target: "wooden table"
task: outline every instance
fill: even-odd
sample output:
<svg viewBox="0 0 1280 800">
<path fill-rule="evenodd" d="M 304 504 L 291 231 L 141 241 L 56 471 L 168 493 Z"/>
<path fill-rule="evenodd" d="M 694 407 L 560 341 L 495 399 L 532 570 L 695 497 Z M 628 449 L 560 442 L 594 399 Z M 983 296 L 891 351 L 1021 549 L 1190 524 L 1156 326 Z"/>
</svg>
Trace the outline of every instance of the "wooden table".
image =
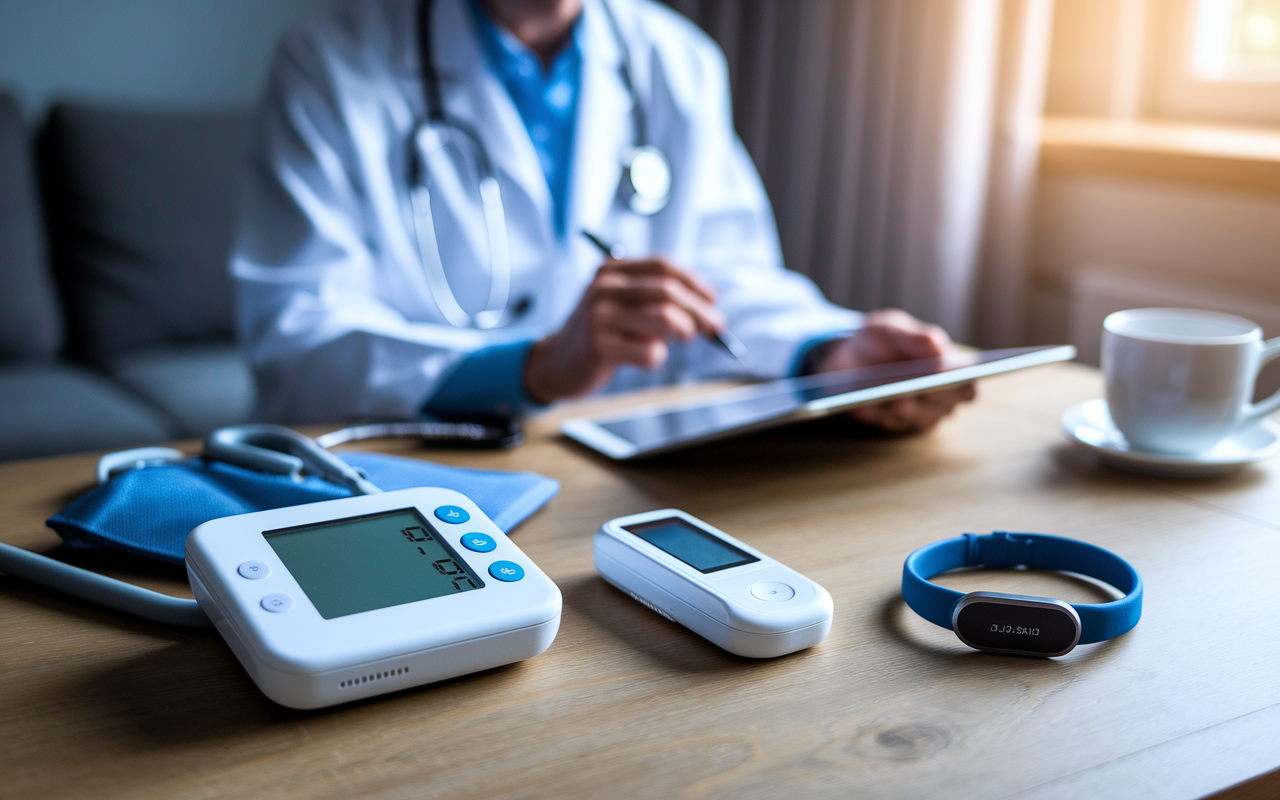
<svg viewBox="0 0 1280 800">
<path fill-rule="evenodd" d="M 216 633 L 165 628 L 98 609 L 0 576 L 0 795 L 28 797 L 609 797 L 1199 797 L 1263 775 L 1228 792 L 1233 798 L 1280 794 L 1280 728 L 1280 460 L 1213 480 L 1156 479 L 1113 471 L 1064 443 L 1056 419 L 1068 405 L 1101 394 L 1096 371 L 1067 364 L 984 381 L 980 398 L 929 435 L 897 439 L 858 438 L 827 424 L 767 433 L 635 465 L 612 464 L 557 437 L 554 414 L 533 423 L 529 444 L 513 452 L 428 452 L 384 440 L 374 446 L 462 465 L 541 471 L 562 481 L 562 493 L 513 534 L 517 542 L 562 588 L 565 607 L 559 637 L 545 654 L 523 663 L 398 694 L 316 712 L 288 711 L 261 696 Z M 1142 572 L 1147 590 L 1143 621 L 1132 633 L 1054 661 L 976 653 L 905 609 L 898 594 L 902 560 L 915 547 L 964 531 L 1038 531 L 1083 538 L 1123 554 Z M 591 533 L 607 518 L 662 506 L 680 506 L 792 565 L 830 589 L 837 612 L 830 638 L 807 652 L 764 662 L 731 656 L 607 586 L 591 566 Z M 52 551 L 59 541 L 41 522 L 91 483 L 94 454 L 0 465 L 0 539 L 34 549 Z M 1062 576 L 1009 572 L 953 575 L 945 583 L 1090 601 L 1107 599 L 1098 587 Z M 181 571 L 104 557 L 76 560 L 174 594 L 186 592 Z"/>
</svg>

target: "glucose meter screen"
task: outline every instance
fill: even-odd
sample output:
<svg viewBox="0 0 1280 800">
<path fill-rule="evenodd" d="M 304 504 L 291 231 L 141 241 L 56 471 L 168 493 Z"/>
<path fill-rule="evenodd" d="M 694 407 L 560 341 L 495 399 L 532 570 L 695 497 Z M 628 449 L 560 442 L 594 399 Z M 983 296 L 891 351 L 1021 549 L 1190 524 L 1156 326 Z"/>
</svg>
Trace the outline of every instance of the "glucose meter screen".
<svg viewBox="0 0 1280 800">
<path fill-rule="evenodd" d="M 668 518 L 626 526 L 624 529 L 655 546 L 703 573 L 709 573 L 759 561 L 757 557 L 751 555 L 680 518 Z"/>
<path fill-rule="evenodd" d="M 409 508 L 266 532 L 264 537 L 323 618 L 328 619 L 483 588 L 483 582 L 415 509 Z"/>
</svg>

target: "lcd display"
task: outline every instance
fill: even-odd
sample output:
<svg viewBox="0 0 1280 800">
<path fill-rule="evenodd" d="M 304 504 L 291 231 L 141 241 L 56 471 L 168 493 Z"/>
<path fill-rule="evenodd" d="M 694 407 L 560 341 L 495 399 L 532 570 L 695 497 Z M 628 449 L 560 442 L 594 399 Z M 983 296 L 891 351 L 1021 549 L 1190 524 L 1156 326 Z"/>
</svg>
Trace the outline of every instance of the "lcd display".
<svg viewBox="0 0 1280 800">
<path fill-rule="evenodd" d="M 1062 350 L 1069 359 L 1069 348 L 1032 347 L 976 352 L 957 352 L 944 359 L 923 359 L 773 381 L 749 387 L 718 392 L 677 408 L 650 411 L 638 409 L 632 416 L 594 421 L 600 428 L 636 446 L 639 452 L 650 452 L 670 448 L 681 443 L 704 440 L 747 429 L 756 429 L 783 422 L 796 410 L 811 402 L 850 394 L 849 402 L 858 402 L 857 392 L 981 365 L 991 365 L 989 371 L 1000 372 L 997 362 L 1005 361 L 1011 366 L 1020 362 L 1008 360 L 1045 351 Z"/>
<path fill-rule="evenodd" d="M 703 573 L 709 573 L 759 561 L 757 557 L 751 555 L 680 518 L 668 518 L 627 526 L 624 529 Z"/>
<path fill-rule="evenodd" d="M 955 628 L 971 644 L 981 648 L 1016 651 L 1040 655 L 1051 655 L 1061 653 L 1072 646 L 1076 633 L 1075 622 L 1065 610 L 984 601 L 970 603 L 962 608 L 957 616 Z"/>
<path fill-rule="evenodd" d="M 309 525 L 264 532 L 265 538 L 323 618 L 328 619 L 483 588 L 484 583 L 438 534 L 416 509 L 410 508 Z"/>
</svg>

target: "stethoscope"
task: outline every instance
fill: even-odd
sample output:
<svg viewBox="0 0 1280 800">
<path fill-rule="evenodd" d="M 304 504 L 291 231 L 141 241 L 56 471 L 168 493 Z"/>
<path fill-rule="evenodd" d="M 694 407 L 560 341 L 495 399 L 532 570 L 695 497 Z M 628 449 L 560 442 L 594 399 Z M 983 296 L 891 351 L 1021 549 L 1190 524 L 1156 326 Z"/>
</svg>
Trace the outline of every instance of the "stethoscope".
<svg viewBox="0 0 1280 800">
<path fill-rule="evenodd" d="M 418 7 L 417 34 L 427 115 L 416 123 L 409 137 L 409 193 L 418 249 L 425 279 L 440 312 L 451 325 L 461 328 L 489 329 L 508 325 L 523 315 L 533 304 L 528 297 L 510 305 L 511 275 L 511 255 L 503 205 L 496 172 L 477 132 L 470 125 L 447 114 L 442 101 L 439 78 L 434 67 L 430 32 L 431 0 L 421 0 Z M 446 147 L 472 150 L 489 257 L 490 287 L 485 309 L 471 315 L 462 308 L 450 286 L 443 263 L 431 213 L 427 155 L 443 152 Z M 632 99 L 632 115 L 637 144 L 622 155 L 623 174 L 617 197 L 634 213 L 644 216 L 654 215 L 668 205 L 673 180 L 670 162 L 659 148 L 648 141 L 646 117 L 633 81 L 631 53 L 608 0 L 600 0 L 610 28 L 622 52 L 620 77 Z"/>
</svg>

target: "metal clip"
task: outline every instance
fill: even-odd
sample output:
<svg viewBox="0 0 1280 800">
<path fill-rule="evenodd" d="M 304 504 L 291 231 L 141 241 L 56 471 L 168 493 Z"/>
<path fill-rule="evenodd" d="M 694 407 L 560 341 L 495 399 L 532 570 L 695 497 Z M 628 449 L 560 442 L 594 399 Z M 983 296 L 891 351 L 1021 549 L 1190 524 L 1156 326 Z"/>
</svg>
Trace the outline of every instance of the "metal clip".
<svg viewBox="0 0 1280 800">
<path fill-rule="evenodd" d="M 265 424 L 248 424 L 222 428 L 209 435 L 205 442 L 204 457 L 258 471 L 289 476 L 296 481 L 302 481 L 304 470 L 347 488 L 354 494 L 364 495 L 378 493 L 382 491 L 368 480 L 363 474 L 317 444 L 314 440 L 285 427 Z"/>
<path fill-rule="evenodd" d="M 99 459 L 97 466 L 97 483 L 103 485 L 116 476 L 135 469 L 172 464 L 184 460 L 189 457 L 179 450 L 163 447 L 143 447 L 106 454 Z"/>
</svg>

